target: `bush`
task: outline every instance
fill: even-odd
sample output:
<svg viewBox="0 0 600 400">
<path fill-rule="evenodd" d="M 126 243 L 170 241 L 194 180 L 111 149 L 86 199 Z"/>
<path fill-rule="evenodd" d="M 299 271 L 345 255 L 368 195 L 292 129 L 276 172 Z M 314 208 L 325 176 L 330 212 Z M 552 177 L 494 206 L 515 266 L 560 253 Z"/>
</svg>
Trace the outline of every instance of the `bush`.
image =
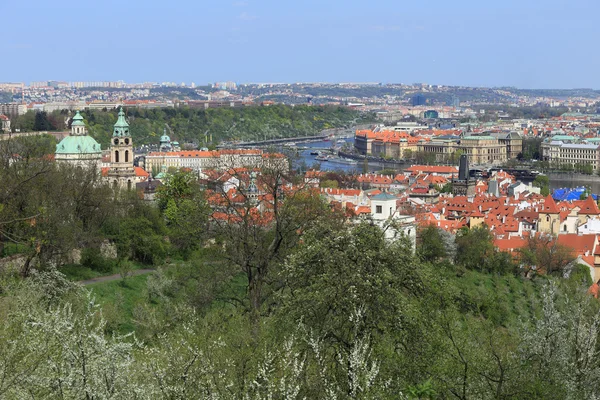
<svg viewBox="0 0 600 400">
<path fill-rule="evenodd" d="M 99 248 L 92 247 L 83 249 L 81 253 L 81 261 L 80 263 L 82 266 L 90 268 L 92 270 L 100 272 L 112 272 L 114 265 L 114 261 L 103 257 Z"/>
</svg>

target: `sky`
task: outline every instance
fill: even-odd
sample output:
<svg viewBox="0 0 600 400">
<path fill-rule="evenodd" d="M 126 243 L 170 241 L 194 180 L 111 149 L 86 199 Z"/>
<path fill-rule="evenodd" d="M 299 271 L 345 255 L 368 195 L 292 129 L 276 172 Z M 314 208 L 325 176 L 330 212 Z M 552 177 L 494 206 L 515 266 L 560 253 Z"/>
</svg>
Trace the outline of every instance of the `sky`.
<svg viewBox="0 0 600 400">
<path fill-rule="evenodd" d="M 46 0 L 15 1 L 0 0 L 1 29 L 4 43 L 0 66 L 0 82 L 25 82 L 45 80 L 83 81 L 169 82 L 205 84 L 218 81 L 232 81 L 240 83 L 278 82 L 343 82 L 424 83 L 446 85 L 484 86 L 513 86 L 521 88 L 600 88 L 600 54 L 598 43 L 600 35 L 600 1 L 596 0 L 325 0 L 175 0 L 155 2 L 150 0 L 104 0 L 100 1 Z"/>
</svg>

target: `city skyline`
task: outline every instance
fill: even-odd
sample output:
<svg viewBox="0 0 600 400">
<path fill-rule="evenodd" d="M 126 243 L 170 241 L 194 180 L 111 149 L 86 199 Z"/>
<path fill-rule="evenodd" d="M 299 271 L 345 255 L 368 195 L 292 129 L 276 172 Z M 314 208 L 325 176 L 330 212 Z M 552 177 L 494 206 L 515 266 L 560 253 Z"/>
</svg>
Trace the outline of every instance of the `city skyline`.
<svg viewBox="0 0 600 400">
<path fill-rule="evenodd" d="M 470 0 L 449 4 L 438 0 L 417 4 L 398 4 L 389 0 L 372 1 L 367 8 L 363 2 L 330 0 L 326 4 L 312 0 L 297 5 L 270 1 L 234 1 L 216 5 L 210 2 L 174 1 L 167 7 L 150 7 L 140 1 L 91 3 L 60 0 L 51 4 L 11 3 L 4 5 L 7 17 L 4 26 L 9 38 L 5 49 L 11 62 L 4 63 L 2 81 L 39 81 L 47 78 L 72 81 L 181 82 L 201 84 L 226 80 L 242 83 L 258 82 L 404 82 L 424 82 L 449 86 L 543 88 L 600 88 L 600 79 L 594 71 L 600 57 L 591 52 L 599 30 L 594 17 L 600 6 L 592 1 L 546 1 L 542 10 L 538 2 L 513 0 L 483 4 Z M 25 28 L 22 16 L 28 16 Z"/>
</svg>

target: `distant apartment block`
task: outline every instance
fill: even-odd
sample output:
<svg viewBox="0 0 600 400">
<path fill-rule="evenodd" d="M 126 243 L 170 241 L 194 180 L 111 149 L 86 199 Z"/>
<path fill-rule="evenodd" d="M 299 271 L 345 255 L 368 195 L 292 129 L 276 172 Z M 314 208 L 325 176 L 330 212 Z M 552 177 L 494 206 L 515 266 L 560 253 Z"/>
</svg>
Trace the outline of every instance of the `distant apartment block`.
<svg viewBox="0 0 600 400">
<path fill-rule="evenodd" d="M 14 93 L 19 92 L 23 90 L 25 86 L 23 82 L 17 82 L 13 83 L 7 82 L 9 83 L 0 83 L 0 91 L 9 91 L 14 94 Z"/>
<path fill-rule="evenodd" d="M 0 103 L 0 114 L 3 114 L 12 117 L 23 115 L 27 112 L 27 105 L 25 104 L 13 103 Z"/>
</svg>

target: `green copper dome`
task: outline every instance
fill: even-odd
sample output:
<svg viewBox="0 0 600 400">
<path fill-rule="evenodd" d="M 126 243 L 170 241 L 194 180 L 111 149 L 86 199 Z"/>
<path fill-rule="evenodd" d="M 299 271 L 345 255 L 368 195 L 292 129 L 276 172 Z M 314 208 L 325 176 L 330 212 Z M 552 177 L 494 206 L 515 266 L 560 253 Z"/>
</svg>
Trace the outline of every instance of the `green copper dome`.
<svg viewBox="0 0 600 400">
<path fill-rule="evenodd" d="M 101 148 L 100 144 L 95 141 L 96 140 L 89 136 L 66 136 L 56 147 L 56 154 L 101 154 Z"/>
<path fill-rule="evenodd" d="M 85 126 L 84 120 L 79 111 L 77 111 L 75 116 L 73 118 L 71 126 Z"/>
<path fill-rule="evenodd" d="M 125 114 L 122 107 L 121 107 L 119 112 L 118 115 L 118 119 L 114 126 L 113 135 L 113 137 L 126 136 L 130 136 L 129 131 L 129 125 L 126 120 L 125 118 Z"/>
</svg>

